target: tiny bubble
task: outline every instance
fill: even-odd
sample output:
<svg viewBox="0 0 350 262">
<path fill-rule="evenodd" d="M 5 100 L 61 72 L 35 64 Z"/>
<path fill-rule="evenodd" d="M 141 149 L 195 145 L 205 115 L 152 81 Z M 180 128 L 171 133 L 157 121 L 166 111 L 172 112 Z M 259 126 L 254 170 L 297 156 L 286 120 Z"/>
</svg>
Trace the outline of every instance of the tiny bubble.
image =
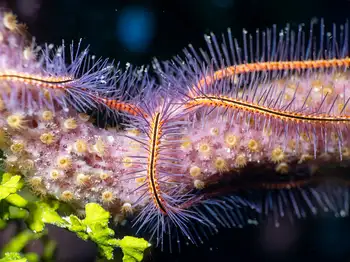
<svg viewBox="0 0 350 262">
<path fill-rule="evenodd" d="M 346 215 L 346 214 L 345 210 L 341 210 L 340 212 L 340 216 L 343 217 L 347 216 Z"/>
</svg>

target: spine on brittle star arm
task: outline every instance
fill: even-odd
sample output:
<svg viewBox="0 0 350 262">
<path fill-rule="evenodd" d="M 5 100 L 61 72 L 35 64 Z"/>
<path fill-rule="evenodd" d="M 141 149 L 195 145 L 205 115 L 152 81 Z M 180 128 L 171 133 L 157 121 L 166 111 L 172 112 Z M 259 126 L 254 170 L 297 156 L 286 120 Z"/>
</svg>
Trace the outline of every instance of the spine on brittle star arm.
<svg viewBox="0 0 350 262">
<path fill-rule="evenodd" d="M 192 89 L 201 89 L 202 86 L 211 84 L 215 81 L 228 77 L 237 76 L 241 74 L 265 71 L 290 70 L 297 70 L 312 69 L 338 67 L 350 67 L 350 58 L 347 57 L 342 59 L 319 60 L 297 61 L 287 61 L 273 62 L 251 63 L 241 64 L 227 67 L 216 71 L 210 76 L 206 76 L 200 79 L 195 85 Z M 191 89 L 188 96 L 192 97 L 194 95 Z"/>
<path fill-rule="evenodd" d="M 261 105 L 225 96 L 215 95 L 207 95 L 205 96 L 196 96 L 189 100 L 186 104 L 186 108 L 192 108 L 198 106 L 220 107 L 223 108 L 235 109 L 247 112 L 285 121 L 290 121 L 298 123 L 350 123 L 350 116 L 346 115 L 344 116 L 340 115 L 320 114 L 316 115 L 308 114 L 304 114 L 290 111 L 271 108 Z"/>
<path fill-rule="evenodd" d="M 158 112 L 156 112 L 153 117 L 151 122 L 150 129 L 149 153 L 148 159 L 147 170 L 147 174 L 150 192 L 151 192 L 154 203 L 159 211 L 164 214 L 167 214 L 167 212 L 164 201 L 161 196 L 160 187 L 157 178 L 157 162 L 159 155 L 160 138 L 162 134 L 162 126 L 163 124 L 161 120 L 161 114 Z"/>
<path fill-rule="evenodd" d="M 2 72 L 4 73 L 0 73 L 0 80 L 3 80 L 11 82 L 19 82 L 24 83 L 35 86 L 40 86 L 45 88 L 58 89 L 65 89 L 74 79 L 70 77 L 62 77 L 42 76 L 29 74 L 25 73 L 13 72 Z"/>
<path fill-rule="evenodd" d="M 0 81 L 8 83 L 11 87 L 7 89 L 5 88 L 1 91 L 5 100 L 6 98 L 6 106 L 9 107 L 18 108 L 17 107 L 37 109 L 41 110 L 45 104 L 51 109 L 59 105 L 66 107 L 67 105 L 72 106 L 77 106 L 84 111 L 84 107 L 90 107 L 94 105 L 94 103 L 87 95 L 89 91 L 82 83 L 80 78 L 77 78 L 68 74 L 61 76 L 42 75 L 41 73 L 30 73 L 14 71 L 8 71 L 0 72 Z"/>
<path fill-rule="evenodd" d="M 129 114 L 135 116 L 140 114 L 147 118 L 148 116 L 142 109 L 133 104 L 121 101 L 118 100 L 105 98 L 100 96 L 92 95 L 91 95 L 96 102 L 100 103 L 113 110 L 115 110 L 128 113 Z"/>
</svg>

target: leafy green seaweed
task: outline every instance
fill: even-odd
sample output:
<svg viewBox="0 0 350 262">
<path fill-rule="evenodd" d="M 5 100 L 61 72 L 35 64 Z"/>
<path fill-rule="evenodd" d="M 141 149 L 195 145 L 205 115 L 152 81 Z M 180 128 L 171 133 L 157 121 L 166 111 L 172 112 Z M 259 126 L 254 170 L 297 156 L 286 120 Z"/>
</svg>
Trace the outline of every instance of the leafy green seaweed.
<svg viewBox="0 0 350 262">
<path fill-rule="evenodd" d="M 0 258 L 0 262 L 28 262 L 28 259 L 22 256 L 17 252 L 8 252 L 7 254 L 6 252 L 3 258 Z"/>
<path fill-rule="evenodd" d="M 21 176 L 18 175 L 14 176 L 9 176 L 8 173 L 5 173 L 2 178 L 2 180 L 0 186 L 0 200 L 2 200 L 6 198 L 10 195 L 17 192 L 20 188 L 20 184 Z"/>
<path fill-rule="evenodd" d="M 142 261 L 144 255 L 144 251 L 149 247 L 151 246 L 147 241 L 141 238 L 137 238 L 129 236 L 126 236 L 122 239 L 117 241 L 118 246 L 122 249 L 124 255 L 123 260 L 123 262 L 137 262 Z"/>
<path fill-rule="evenodd" d="M 100 255 L 110 260 L 113 259 L 113 253 L 116 248 L 122 248 L 124 262 L 138 262 L 142 261 L 145 251 L 150 245 L 146 240 L 139 238 L 127 236 L 122 239 L 116 239 L 114 231 L 109 226 L 110 213 L 96 203 L 88 203 L 85 207 L 85 218 L 81 219 L 74 215 L 63 217 L 59 215 L 58 210 L 61 202 L 53 200 L 42 200 L 38 201 L 27 199 L 19 194 L 23 186 L 23 181 L 19 175 L 13 175 L 8 173 L 4 173 L 1 178 L 0 191 L 0 229 L 5 228 L 8 220 L 15 219 L 21 219 L 26 223 L 29 229 L 24 230 L 12 238 L 12 240 L 2 249 L 0 262 L 14 261 L 23 262 L 27 261 L 32 262 L 36 262 L 40 260 L 38 255 L 34 253 L 27 253 L 22 256 L 19 252 L 31 241 L 37 239 L 45 239 L 43 261 L 52 261 L 56 246 L 55 242 L 47 239 L 47 232 L 45 229 L 46 224 L 51 224 L 69 230 L 85 241 L 90 240 L 96 244 L 99 250 Z"/>
</svg>

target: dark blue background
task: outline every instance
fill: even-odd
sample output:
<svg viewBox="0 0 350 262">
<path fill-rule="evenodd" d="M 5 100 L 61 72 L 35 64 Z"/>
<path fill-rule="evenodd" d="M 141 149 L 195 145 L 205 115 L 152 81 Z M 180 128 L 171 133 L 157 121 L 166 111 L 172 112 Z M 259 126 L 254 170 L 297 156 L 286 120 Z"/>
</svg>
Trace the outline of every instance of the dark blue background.
<svg viewBox="0 0 350 262">
<path fill-rule="evenodd" d="M 203 34 L 211 32 L 221 34 L 230 26 L 235 36 L 241 37 L 242 27 L 253 33 L 257 27 L 263 29 L 275 23 L 281 27 L 288 23 L 296 25 L 300 23 L 308 24 L 311 19 L 324 17 L 329 25 L 331 22 L 342 23 L 350 16 L 350 1 L 346 0 L 189 0 L 160 0 L 156 1 L 116 0 L 12 0 L 3 2 L 17 13 L 20 19 L 28 24 L 29 30 L 39 43 L 47 42 L 59 44 L 63 38 L 67 41 L 83 38 L 85 44 L 90 44 L 92 52 L 99 56 L 112 58 L 123 63 L 130 62 L 138 65 L 150 63 L 153 57 L 168 59 L 177 54 L 190 42 L 196 47 L 204 47 Z M 153 249 L 148 256 L 148 261 L 295 261 L 350 261 L 350 219 L 321 218 L 311 219 L 293 225 L 283 224 L 278 230 L 268 224 L 257 227 L 250 226 L 243 229 L 224 230 L 201 247 L 186 246 L 181 254 L 162 253 Z M 95 254 L 90 245 L 86 246 L 73 240 L 62 233 L 56 233 L 55 237 L 61 241 L 59 256 L 60 261 L 93 261 L 88 258 L 89 254 Z"/>
</svg>

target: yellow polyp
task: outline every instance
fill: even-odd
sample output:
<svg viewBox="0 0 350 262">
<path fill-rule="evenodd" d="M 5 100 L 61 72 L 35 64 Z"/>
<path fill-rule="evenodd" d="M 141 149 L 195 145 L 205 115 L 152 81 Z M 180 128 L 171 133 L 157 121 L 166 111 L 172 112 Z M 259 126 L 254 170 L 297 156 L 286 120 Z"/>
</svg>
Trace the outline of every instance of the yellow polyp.
<svg viewBox="0 0 350 262">
<path fill-rule="evenodd" d="M 49 175 L 52 180 L 56 180 L 61 177 L 62 177 L 62 172 L 58 170 L 54 169 L 50 171 L 49 174 Z"/>
<path fill-rule="evenodd" d="M 129 145 L 130 145 L 129 149 L 133 151 L 138 151 L 140 148 L 141 147 L 139 142 L 135 141 L 130 141 Z"/>
<path fill-rule="evenodd" d="M 201 174 L 201 169 L 197 166 L 192 166 L 189 171 L 190 175 L 190 176 L 196 178 L 194 177 L 199 177 Z"/>
<path fill-rule="evenodd" d="M 33 58 L 33 51 L 31 47 L 25 47 L 23 51 L 23 57 L 25 60 L 29 60 Z"/>
<path fill-rule="evenodd" d="M 101 195 L 101 199 L 103 203 L 108 203 L 113 202 L 114 198 L 114 196 L 112 192 L 107 190 L 108 191 L 104 191 Z"/>
<path fill-rule="evenodd" d="M 27 182 L 29 185 L 32 192 L 41 197 L 46 196 L 47 192 L 44 185 L 41 177 L 37 176 L 33 176 L 27 180 Z"/>
<path fill-rule="evenodd" d="M 41 187 L 33 188 L 32 186 L 31 190 L 35 195 L 42 199 L 45 199 L 46 198 L 48 193 L 44 186 L 39 186 Z"/>
<path fill-rule="evenodd" d="M 11 128 L 16 129 L 24 129 L 26 128 L 26 124 L 25 117 L 23 115 L 19 114 L 14 114 L 7 117 L 7 123 Z"/>
<path fill-rule="evenodd" d="M 34 161 L 30 159 L 25 159 L 27 160 L 22 161 L 20 167 L 22 170 L 27 171 L 33 170 L 35 165 Z"/>
<path fill-rule="evenodd" d="M 251 139 L 250 141 L 249 139 L 248 145 L 248 149 L 252 152 L 258 152 L 259 148 L 259 142 L 257 140 L 253 139 Z"/>
<path fill-rule="evenodd" d="M 238 168 L 242 168 L 246 166 L 247 164 L 247 156 L 246 158 L 245 154 L 241 154 L 237 155 L 237 156 L 235 160 L 235 164 Z"/>
<path fill-rule="evenodd" d="M 323 83 L 321 80 L 315 80 L 311 82 L 311 85 L 315 92 L 318 92 L 322 89 Z"/>
<path fill-rule="evenodd" d="M 285 154 L 281 147 L 276 147 L 278 148 L 274 148 L 271 153 L 271 161 L 275 163 L 278 163 L 284 160 L 285 156 Z"/>
<path fill-rule="evenodd" d="M 229 148 L 233 148 L 237 145 L 238 141 L 238 139 L 234 134 L 230 133 L 229 133 L 225 135 L 225 140 L 224 138 L 225 143 Z"/>
<path fill-rule="evenodd" d="M 45 89 L 44 91 L 43 89 L 44 98 L 45 96 L 46 100 L 50 101 L 51 99 L 51 94 L 49 90 Z"/>
<path fill-rule="evenodd" d="M 46 195 L 47 192 L 46 191 L 43 182 L 42 178 L 38 176 L 33 176 L 27 180 L 27 182 L 29 185 L 32 191 L 36 194 L 42 196 Z"/>
<path fill-rule="evenodd" d="M 136 129 L 131 129 L 127 131 L 128 133 L 128 135 L 134 136 L 138 136 L 140 134 L 140 130 Z"/>
<path fill-rule="evenodd" d="M 272 135 L 272 128 L 268 127 L 266 127 L 263 129 L 263 133 L 266 137 L 267 135 L 268 137 Z"/>
<path fill-rule="evenodd" d="M 284 96 L 284 99 L 288 101 L 290 101 L 292 98 L 293 97 L 289 94 L 287 92 Z"/>
<path fill-rule="evenodd" d="M 79 186 L 86 185 L 89 181 L 90 180 L 89 176 L 86 175 L 82 173 L 78 173 L 80 174 L 77 174 L 76 178 L 76 182 Z"/>
<path fill-rule="evenodd" d="M 329 96 L 333 93 L 333 89 L 332 85 L 328 84 L 329 85 L 324 86 L 322 90 L 323 90 L 323 95 L 327 95 L 326 94 L 330 97 L 329 98 L 333 99 L 332 96 Z"/>
<path fill-rule="evenodd" d="M 210 134 L 213 136 L 217 136 L 221 133 L 220 132 L 219 128 L 215 127 L 214 127 L 210 129 Z"/>
<path fill-rule="evenodd" d="M 345 104 L 341 102 L 337 104 L 337 106 L 339 113 L 342 111 L 345 105 Z"/>
<path fill-rule="evenodd" d="M 41 116 L 44 121 L 51 121 L 53 118 L 53 114 L 52 112 L 47 110 L 48 111 L 43 111 Z"/>
<path fill-rule="evenodd" d="M 69 118 L 65 120 L 63 124 L 64 128 L 67 130 L 73 130 L 77 128 L 78 126 L 76 120 L 73 118 Z"/>
<path fill-rule="evenodd" d="M 287 174 L 289 171 L 289 165 L 287 163 L 283 162 L 281 163 L 280 163 L 276 166 L 275 171 L 278 173 L 283 174 Z"/>
<path fill-rule="evenodd" d="M 186 138 L 183 138 L 181 145 L 181 149 L 184 151 L 186 151 L 190 149 L 191 149 L 192 145 L 191 139 L 188 137 L 184 137 Z"/>
<path fill-rule="evenodd" d="M 109 178 L 110 176 L 111 175 L 105 172 L 101 172 L 99 176 L 101 180 L 105 180 Z"/>
<path fill-rule="evenodd" d="M 72 192 L 68 190 L 66 190 L 62 192 L 60 198 L 63 201 L 67 202 L 73 200 L 74 196 Z"/>
<path fill-rule="evenodd" d="M 201 180 L 195 179 L 197 180 L 194 180 L 193 184 L 196 189 L 200 190 L 205 188 L 205 182 Z"/>
<path fill-rule="evenodd" d="M 29 185 L 33 188 L 36 188 L 42 186 L 42 178 L 38 176 L 34 176 L 28 179 L 28 181 Z"/>
<path fill-rule="evenodd" d="M 133 160 L 129 157 L 124 157 L 122 160 L 123 165 L 125 168 L 129 168 L 133 166 Z"/>
<path fill-rule="evenodd" d="M 302 154 L 298 162 L 299 164 L 312 160 L 313 158 L 311 155 L 306 153 L 307 154 Z"/>
<path fill-rule="evenodd" d="M 78 139 L 74 144 L 73 147 L 76 152 L 81 154 L 86 152 L 88 148 L 88 147 L 87 143 L 83 140 L 82 139 Z"/>
<path fill-rule="evenodd" d="M 101 138 L 99 137 L 96 142 L 94 146 L 93 147 L 94 151 L 100 155 L 103 156 L 105 152 L 105 144 Z"/>
<path fill-rule="evenodd" d="M 214 165 L 215 169 L 219 172 L 224 172 L 228 170 L 228 166 L 226 160 L 221 157 L 217 157 L 214 161 Z"/>
<path fill-rule="evenodd" d="M 40 137 L 41 142 L 47 145 L 48 145 L 52 144 L 55 140 L 55 136 L 51 133 L 43 133 Z"/>
<path fill-rule="evenodd" d="M 72 164 L 72 162 L 71 158 L 70 158 L 66 156 L 59 156 L 57 159 L 57 166 L 59 169 L 66 170 L 70 168 Z"/>
<path fill-rule="evenodd" d="M 133 214 L 133 209 L 131 204 L 127 202 L 123 204 L 121 208 L 121 212 L 124 216 L 128 216 Z"/>
<path fill-rule="evenodd" d="M 146 177 L 137 177 L 139 178 L 135 178 L 135 182 L 139 185 L 143 185 L 141 184 L 145 183 L 146 179 Z"/>
<path fill-rule="evenodd" d="M 310 142 L 310 139 L 307 133 L 303 132 L 300 134 L 301 139 L 306 142 Z"/>
<path fill-rule="evenodd" d="M 348 147 L 343 147 L 342 150 L 342 156 L 345 158 L 349 158 L 350 156 L 350 148 Z"/>
<path fill-rule="evenodd" d="M 18 154 L 22 152 L 24 150 L 25 146 L 23 142 L 17 141 L 19 142 L 14 142 L 10 147 L 10 149 L 13 153 Z"/>
<path fill-rule="evenodd" d="M 290 89 L 295 90 L 297 87 L 298 86 L 294 83 L 290 83 L 286 86 Z"/>
<path fill-rule="evenodd" d="M 288 142 L 288 148 L 292 150 L 294 150 L 296 147 L 296 141 L 294 139 L 290 139 Z"/>
<path fill-rule="evenodd" d="M 88 122 L 90 120 L 90 116 L 87 114 L 83 113 L 79 113 L 78 116 L 79 119 L 84 122 Z"/>
<path fill-rule="evenodd" d="M 205 142 L 200 142 L 198 146 L 198 152 L 201 154 L 206 155 L 210 153 L 211 151 L 211 147 L 209 143 Z"/>
<path fill-rule="evenodd" d="M 3 23 L 6 28 L 11 31 L 16 31 L 17 29 L 18 24 L 16 15 L 10 12 L 6 12 L 4 15 L 3 19 Z"/>
</svg>

